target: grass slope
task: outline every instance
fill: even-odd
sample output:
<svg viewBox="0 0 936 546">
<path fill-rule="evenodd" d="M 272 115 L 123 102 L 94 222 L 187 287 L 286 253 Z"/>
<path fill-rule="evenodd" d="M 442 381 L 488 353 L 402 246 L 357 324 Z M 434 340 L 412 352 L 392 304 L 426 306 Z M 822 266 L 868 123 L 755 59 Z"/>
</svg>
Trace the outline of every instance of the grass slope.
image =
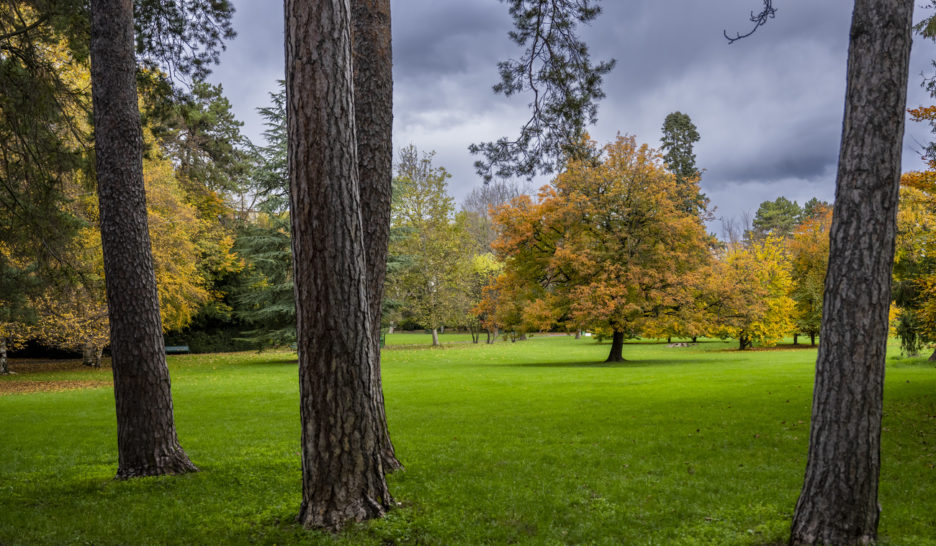
<svg viewBox="0 0 936 546">
<path fill-rule="evenodd" d="M 784 541 L 804 471 L 815 349 L 734 352 L 734 344 L 711 342 L 688 348 L 669 348 L 662 344 L 634 343 L 625 346 L 625 364 L 602 364 L 609 346 L 565 337 L 535 338 L 526 342 L 486 345 L 457 344 L 441 349 L 392 349 L 384 352 L 384 382 L 392 436 L 406 470 L 390 477 L 391 489 L 402 506 L 380 521 L 356 525 L 338 537 L 303 531 L 293 523 L 300 501 L 300 478 L 297 370 L 293 353 L 176 356 L 169 358 L 180 441 L 203 472 L 182 476 L 115 482 L 116 446 L 112 391 L 104 388 L 0 396 L 0 544 L 140 543 L 495 544 L 516 542 L 538 544 L 764 544 Z M 936 369 L 923 361 L 888 360 L 882 481 L 882 542 L 892 544 L 936 544 L 936 427 Z M 106 379 L 109 370 L 21 374 L 1 381 Z"/>
</svg>

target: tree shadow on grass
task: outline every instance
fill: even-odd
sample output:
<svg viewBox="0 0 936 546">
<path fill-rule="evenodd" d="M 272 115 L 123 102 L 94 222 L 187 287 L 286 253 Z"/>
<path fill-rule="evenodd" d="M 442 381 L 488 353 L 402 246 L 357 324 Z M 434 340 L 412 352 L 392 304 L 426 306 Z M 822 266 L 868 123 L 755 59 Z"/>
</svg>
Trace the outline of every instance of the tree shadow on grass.
<svg viewBox="0 0 936 546">
<path fill-rule="evenodd" d="M 635 359 L 618 362 L 591 361 L 581 362 L 539 362 L 517 363 L 506 364 L 507 366 L 518 367 L 543 368 L 579 368 L 583 369 L 606 368 L 635 368 L 658 367 L 677 365 L 688 365 L 694 363 L 690 360 L 656 359 L 640 360 Z"/>
</svg>

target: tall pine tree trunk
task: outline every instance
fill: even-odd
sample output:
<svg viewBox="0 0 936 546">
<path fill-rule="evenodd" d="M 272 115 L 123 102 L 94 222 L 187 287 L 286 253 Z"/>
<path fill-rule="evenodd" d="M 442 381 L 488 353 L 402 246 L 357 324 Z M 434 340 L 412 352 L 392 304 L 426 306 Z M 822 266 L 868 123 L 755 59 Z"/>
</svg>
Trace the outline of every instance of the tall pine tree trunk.
<svg viewBox="0 0 936 546">
<path fill-rule="evenodd" d="M 624 340 L 624 332 L 618 331 L 614 331 L 612 335 L 612 342 L 609 355 L 605 362 L 621 362 L 625 361 L 622 355 Z"/>
<path fill-rule="evenodd" d="M 142 169 L 142 135 L 136 88 L 136 64 L 134 53 L 133 5 L 131 0 L 92 0 L 90 54 L 95 143 L 101 234 L 111 335 L 112 363 L 116 404 L 119 461 L 118 478 L 191 472 L 197 470 L 179 444 L 174 425 L 169 372 L 166 364 L 159 306 L 148 228 Z"/>
<path fill-rule="evenodd" d="M 389 435 L 383 393 L 379 342 L 383 297 L 389 241 L 393 152 L 392 141 L 392 93 L 393 89 L 390 4 L 389 0 L 351 0 L 351 14 L 353 25 L 354 102 L 360 190 L 367 269 L 367 287 L 374 349 L 372 353 L 372 387 L 378 414 L 378 422 L 385 472 L 402 468 Z"/>
<path fill-rule="evenodd" d="M 349 522 L 382 516 L 392 503 L 384 475 L 379 415 L 374 394 L 374 337 L 368 295 L 368 280 L 359 188 L 353 88 L 350 5 L 348 0 L 286 0 L 286 71 L 288 147 L 299 360 L 303 498 L 298 520 L 306 527 L 337 530 Z"/>
<path fill-rule="evenodd" d="M 803 489 L 796 506 L 791 535 L 792 544 L 849 544 L 874 542 L 879 519 L 878 492 L 883 387 L 900 171 L 911 33 L 913 0 L 856 0 L 851 27 L 844 122 L 832 224 L 830 230 L 830 251 L 814 391 L 809 452 Z"/>
</svg>

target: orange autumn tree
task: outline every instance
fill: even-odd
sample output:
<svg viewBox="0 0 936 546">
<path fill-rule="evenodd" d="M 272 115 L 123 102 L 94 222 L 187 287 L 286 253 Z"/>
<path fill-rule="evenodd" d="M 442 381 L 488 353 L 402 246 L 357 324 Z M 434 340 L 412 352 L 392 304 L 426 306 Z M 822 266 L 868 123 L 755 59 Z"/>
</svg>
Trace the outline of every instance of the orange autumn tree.
<svg viewBox="0 0 936 546">
<path fill-rule="evenodd" d="M 500 208 L 494 218 L 501 236 L 494 245 L 505 261 L 505 276 L 522 285 L 527 296 L 521 315 L 525 321 L 542 327 L 552 322 L 566 327 L 607 332 L 613 337 L 608 362 L 621 361 L 624 339 L 642 334 L 691 302 L 691 293 L 685 279 L 705 264 L 709 257 L 709 241 L 698 215 L 681 210 L 684 190 L 678 187 L 674 176 L 664 168 L 659 152 L 644 144 L 639 146 L 633 136 L 621 136 L 599 151 L 595 142 L 585 141 L 592 158 L 571 161 L 551 185 L 542 188 L 535 202 L 523 196 Z"/>
</svg>

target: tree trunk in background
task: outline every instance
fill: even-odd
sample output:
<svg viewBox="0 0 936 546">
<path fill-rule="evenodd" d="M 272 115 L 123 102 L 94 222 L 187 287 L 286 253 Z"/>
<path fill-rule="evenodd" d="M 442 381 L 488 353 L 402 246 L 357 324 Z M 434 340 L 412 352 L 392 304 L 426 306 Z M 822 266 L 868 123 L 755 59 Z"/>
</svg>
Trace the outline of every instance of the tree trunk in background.
<svg viewBox="0 0 936 546">
<path fill-rule="evenodd" d="M 96 348 L 92 343 L 85 343 L 82 347 L 83 365 L 91 367 L 100 367 L 100 360 L 98 348 Z"/>
<path fill-rule="evenodd" d="M 393 91 L 390 0 L 351 0 L 351 5 L 354 82 L 354 103 L 360 191 L 367 273 L 367 288 L 374 349 L 372 353 L 372 387 L 378 414 L 378 423 L 385 471 L 390 472 L 402 468 L 389 435 L 383 395 L 379 341 L 389 239 L 393 165 L 392 126 L 393 115 L 392 108 Z"/>
<path fill-rule="evenodd" d="M 133 6 L 131 0 L 91 0 L 91 76 L 101 233 L 111 334 L 111 346 L 117 421 L 119 463 L 117 478 L 182 473 L 197 470 L 179 444 L 175 430 L 169 374 L 165 359 L 164 345 L 148 228 L 142 169 L 142 135 L 136 88 L 136 62 L 134 54 Z"/>
<path fill-rule="evenodd" d="M 815 333 L 811 333 L 810 336 L 810 340 L 811 346 L 815 346 L 816 345 L 815 340 L 816 340 L 816 336 Z"/>
<path fill-rule="evenodd" d="M 5 375 L 10 373 L 8 368 L 7 355 L 7 342 L 5 338 L 0 338 L 0 375 Z"/>
<path fill-rule="evenodd" d="M 298 520 L 306 527 L 338 530 L 348 523 L 382 516 L 392 503 L 384 475 L 379 419 L 374 393 L 373 363 L 375 346 L 368 295 L 368 278 L 361 211 L 354 112 L 350 6 L 348 0 L 286 0 L 286 80 L 289 171 L 299 362 L 303 497 Z"/>
<path fill-rule="evenodd" d="M 936 350 L 934 350 L 934 351 L 930 356 L 928 359 L 928 361 L 936 361 Z"/>
<path fill-rule="evenodd" d="M 810 444 L 804 484 L 794 513 L 791 537 L 792 544 L 849 544 L 874 542 L 879 519 L 878 492 L 883 386 L 894 248 L 913 6 L 913 0 L 856 0 L 850 36 L 845 113 L 830 241 L 830 247 L 812 413 Z"/>
<path fill-rule="evenodd" d="M 577 340 L 581 338 L 581 332 L 582 331 L 578 330 L 575 332 L 574 339 L 576 339 Z"/>
<path fill-rule="evenodd" d="M 431 329 L 432 339 L 432 346 L 438 346 L 440 345 L 439 341 L 438 332 L 436 328 Z"/>
<path fill-rule="evenodd" d="M 798 340 L 799 334 L 797 333 L 793 335 L 793 345 L 797 345 L 798 344 Z"/>
<path fill-rule="evenodd" d="M 738 339 L 739 343 L 739 350 L 745 350 L 748 346 L 749 348 L 751 344 L 746 334 L 741 334 Z"/>
<path fill-rule="evenodd" d="M 621 362 L 625 361 L 622 354 L 624 339 L 624 333 L 619 331 L 614 331 L 612 337 L 612 342 L 609 355 L 605 362 Z"/>
</svg>

